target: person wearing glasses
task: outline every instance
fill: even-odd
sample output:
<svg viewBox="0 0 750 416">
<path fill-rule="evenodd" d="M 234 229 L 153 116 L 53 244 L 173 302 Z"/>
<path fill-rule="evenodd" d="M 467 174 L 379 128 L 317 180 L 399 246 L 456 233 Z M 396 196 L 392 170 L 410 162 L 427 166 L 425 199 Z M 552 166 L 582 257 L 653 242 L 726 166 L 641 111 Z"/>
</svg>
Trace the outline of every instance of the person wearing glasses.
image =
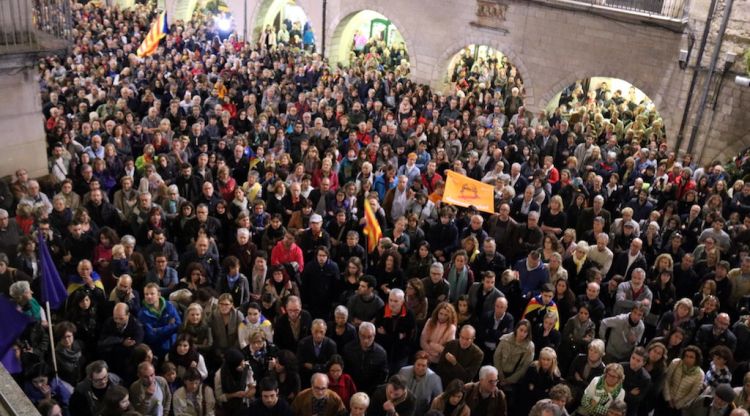
<svg viewBox="0 0 750 416">
<path fill-rule="evenodd" d="M 624 371 L 621 365 L 616 363 L 611 363 L 606 366 L 603 375 L 594 378 L 585 390 L 579 407 L 577 413 L 584 416 L 604 416 L 608 414 L 608 409 L 613 402 L 618 401 L 623 401 L 625 396 L 625 390 L 623 389 Z"/>
<path fill-rule="evenodd" d="M 292 403 L 292 411 L 295 416 L 335 416 L 345 412 L 345 407 L 340 397 L 334 392 L 328 388 L 329 380 L 327 375 L 322 373 L 315 373 L 311 378 L 311 387 L 300 392 Z"/>
<path fill-rule="evenodd" d="M 491 365 L 485 365 L 479 369 L 479 382 L 468 383 L 464 386 L 465 398 L 465 402 L 469 407 L 472 414 L 490 416 L 506 416 L 507 412 L 507 406 L 505 394 L 498 386 L 498 369 Z"/>
<path fill-rule="evenodd" d="M 102 360 L 91 362 L 86 368 L 86 378 L 77 384 L 70 399 L 70 413 L 83 416 L 92 416 L 100 413 L 104 407 L 104 403 L 103 399 L 108 389 L 115 385 L 119 385 L 121 379 L 113 373 L 109 373 L 107 363 Z"/>
</svg>

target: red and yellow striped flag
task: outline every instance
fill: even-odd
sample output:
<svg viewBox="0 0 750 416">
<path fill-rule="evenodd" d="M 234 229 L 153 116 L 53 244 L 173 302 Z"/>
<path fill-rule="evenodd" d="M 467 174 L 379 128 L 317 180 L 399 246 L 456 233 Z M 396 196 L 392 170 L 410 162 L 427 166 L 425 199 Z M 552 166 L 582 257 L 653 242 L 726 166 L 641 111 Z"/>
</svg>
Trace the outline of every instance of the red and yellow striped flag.
<svg viewBox="0 0 750 416">
<path fill-rule="evenodd" d="M 158 49 L 159 41 L 165 37 L 169 32 L 169 28 L 167 22 L 167 15 L 165 10 L 152 25 L 144 40 L 137 50 L 137 57 L 146 57 L 152 55 Z"/>
<path fill-rule="evenodd" d="M 382 231 L 379 223 L 374 213 L 369 200 L 366 200 L 364 204 L 364 213 L 366 221 L 366 224 L 364 228 L 364 232 L 367 237 L 367 244 L 368 254 L 374 251 L 379 241 L 382 237 Z"/>
</svg>

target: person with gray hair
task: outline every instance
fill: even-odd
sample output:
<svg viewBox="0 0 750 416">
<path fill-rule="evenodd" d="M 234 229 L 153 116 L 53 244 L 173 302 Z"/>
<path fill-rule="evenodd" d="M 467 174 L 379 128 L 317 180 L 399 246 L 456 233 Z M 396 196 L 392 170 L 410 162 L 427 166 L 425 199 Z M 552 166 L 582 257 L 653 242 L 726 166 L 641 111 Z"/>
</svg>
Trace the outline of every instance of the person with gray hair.
<svg viewBox="0 0 750 416">
<path fill-rule="evenodd" d="M 417 330 L 416 325 L 416 319 L 413 311 L 405 306 L 405 295 L 402 289 L 395 288 L 390 290 L 387 303 L 377 314 L 373 322 L 377 329 L 376 342 L 386 349 L 388 356 L 390 374 L 396 374 L 403 367 L 407 364 L 409 355 L 409 347 L 414 338 Z"/>
<path fill-rule="evenodd" d="M 436 261 L 431 265 L 429 272 L 429 276 L 421 279 L 428 303 L 428 310 L 427 314 L 430 315 L 437 305 L 449 298 L 450 290 L 450 285 L 444 277 L 444 267 L 442 263 Z"/>
<path fill-rule="evenodd" d="M 593 229 L 593 222 L 596 217 L 602 217 L 605 221 L 603 230 L 609 230 L 612 222 L 612 215 L 608 210 L 604 208 L 604 198 L 600 195 L 595 195 L 592 206 L 584 209 L 580 213 L 577 219 L 577 223 L 575 225 L 577 236 L 583 236 L 588 231 Z M 568 220 L 572 223 L 575 219 L 571 218 Z"/>
<path fill-rule="evenodd" d="M 464 387 L 466 403 L 471 410 L 471 414 L 476 414 L 482 416 L 505 416 L 507 413 L 507 407 L 506 398 L 504 392 L 498 388 L 498 371 L 494 366 L 486 365 L 479 369 L 479 382 L 467 383 Z"/>
<path fill-rule="evenodd" d="M 350 400 L 350 416 L 365 416 L 367 410 L 370 404 L 370 398 L 366 393 L 362 392 L 358 392 L 353 395 Z"/>
<path fill-rule="evenodd" d="M 8 211 L 4 209 L 0 209 L 0 252 L 7 254 L 11 258 L 15 258 L 22 231 L 18 225 L 15 218 L 10 218 Z"/>
<path fill-rule="evenodd" d="M 348 308 L 342 305 L 338 305 L 334 311 L 334 318 L 333 322 L 329 322 L 326 336 L 331 339 L 336 343 L 339 354 L 343 352 L 346 344 L 357 339 L 357 329 L 353 324 L 349 322 L 349 313 Z"/>
<path fill-rule="evenodd" d="M 640 341 L 643 336 L 645 328 L 643 320 L 647 307 L 640 302 L 635 301 L 632 305 L 630 312 L 609 317 L 602 320 L 599 330 L 599 338 L 606 341 L 606 349 L 605 362 L 610 363 L 615 363 L 625 361 L 629 359 L 635 347 Z M 609 337 L 606 336 L 609 329 Z"/>
<path fill-rule="evenodd" d="M 370 322 L 362 322 L 359 327 L 358 340 L 349 342 L 345 347 L 342 355 L 345 362 L 345 367 L 355 383 L 359 391 L 372 392 L 379 385 L 384 383 L 388 374 L 388 363 L 387 354 L 385 350 L 382 346 L 375 342 L 376 332 L 376 328 L 374 324 Z"/>
<path fill-rule="evenodd" d="M 406 213 L 407 204 L 409 200 L 408 194 L 410 190 L 409 185 L 409 178 L 405 175 L 401 175 L 397 177 L 396 186 L 388 190 L 385 194 L 382 206 L 387 215 L 387 218 L 392 225 L 398 218 L 404 216 Z"/>
<path fill-rule="evenodd" d="M 310 332 L 312 334 L 301 339 L 297 347 L 297 358 L 300 365 L 300 373 L 304 381 L 308 375 L 316 373 L 325 373 L 327 363 L 334 354 L 337 354 L 337 346 L 335 342 L 326 336 L 327 329 L 327 325 L 325 321 L 321 319 L 316 319 L 312 321 Z"/>
<path fill-rule="evenodd" d="M 631 280 L 620 283 L 617 289 L 615 301 L 612 313 L 615 315 L 625 313 L 631 309 L 636 302 L 640 302 L 645 308 L 645 313 L 648 314 L 653 298 L 653 294 L 649 287 L 645 284 L 646 276 L 646 271 L 642 268 L 638 267 L 632 270 Z"/>
</svg>

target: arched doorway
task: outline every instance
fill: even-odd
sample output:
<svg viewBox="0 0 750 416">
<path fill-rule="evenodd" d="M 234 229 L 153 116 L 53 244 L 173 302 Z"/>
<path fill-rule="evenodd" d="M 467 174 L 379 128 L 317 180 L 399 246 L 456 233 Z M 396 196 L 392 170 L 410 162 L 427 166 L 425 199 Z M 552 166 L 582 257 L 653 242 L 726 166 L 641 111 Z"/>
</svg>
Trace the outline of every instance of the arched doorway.
<svg viewBox="0 0 750 416">
<path fill-rule="evenodd" d="M 300 46 L 304 45 L 308 50 L 314 48 L 315 42 L 315 35 L 312 30 L 312 25 L 304 9 L 294 0 L 263 0 L 260 5 L 254 22 L 252 35 L 254 40 L 267 40 L 266 36 L 262 36 L 265 31 L 272 31 L 277 42 Z"/>
<path fill-rule="evenodd" d="M 370 68 L 383 68 L 387 70 L 400 68 L 400 72 L 408 71 L 408 52 L 404 38 L 393 22 L 387 17 L 380 13 L 372 10 L 361 10 L 347 16 L 337 25 L 330 42 L 329 61 L 334 66 L 338 64 L 349 66 L 354 62 L 359 62 Z"/>
<path fill-rule="evenodd" d="M 491 46 L 475 44 L 467 46 L 450 58 L 444 82 L 453 89 L 459 89 L 466 92 L 480 86 L 483 91 L 487 88 L 500 93 L 503 97 L 510 96 L 513 87 L 517 87 L 522 96 L 524 92 L 523 79 L 517 68 L 506 55 Z"/>
<path fill-rule="evenodd" d="M 654 143 L 662 150 L 667 151 L 665 123 L 651 98 L 643 91 L 628 81 L 611 77 L 592 77 L 577 80 L 555 94 L 545 109 L 550 120 L 554 123 L 565 121 L 568 123 L 570 130 L 593 134 L 600 145 L 611 145 L 615 140 L 622 145 L 629 144 L 635 139 L 643 146 L 648 146 Z"/>
</svg>

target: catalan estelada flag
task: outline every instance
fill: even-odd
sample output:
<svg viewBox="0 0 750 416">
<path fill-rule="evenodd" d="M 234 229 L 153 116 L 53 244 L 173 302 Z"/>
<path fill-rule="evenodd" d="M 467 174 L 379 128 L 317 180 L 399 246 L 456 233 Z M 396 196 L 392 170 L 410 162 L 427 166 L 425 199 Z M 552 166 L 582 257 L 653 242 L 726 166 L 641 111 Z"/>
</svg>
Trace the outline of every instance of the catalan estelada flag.
<svg viewBox="0 0 750 416">
<path fill-rule="evenodd" d="M 364 210 L 366 222 L 364 232 L 367 237 L 367 244 L 368 254 L 374 251 L 379 241 L 382 237 L 382 230 L 368 199 L 364 203 Z"/>
<path fill-rule="evenodd" d="M 558 317 L 554 328 L 559 330 L 559 315 L 557 306 L 552 299 L 550 303 L 545 305 L 542 300 L 541 295 L 538 295 L 531 299 L 527 305 L 522 316 L 522 319 L 527 319 L 533 322 L 542 322 L 548 312 L 554 312 Z"/>
<path fill-rule="evenodd" d="M 137 51 L 137 57 L 146 57 L 151 55 L 156 52 L 160 40 L 164 38 L 169 32 L 169 28 L 167 22 L 167 16 L 166 11 L 161 13 L 157 20 L 152 24 L 151 28 Z"/>
<path fill-rule="evenodd" d="M 446 170 L 447 176 L 442 202 L 465 207 L 474 206 L 480 211 L 490 213 L 494 213 L 494 186 L 470 178 L 450 170 Z"/>
</svg>

